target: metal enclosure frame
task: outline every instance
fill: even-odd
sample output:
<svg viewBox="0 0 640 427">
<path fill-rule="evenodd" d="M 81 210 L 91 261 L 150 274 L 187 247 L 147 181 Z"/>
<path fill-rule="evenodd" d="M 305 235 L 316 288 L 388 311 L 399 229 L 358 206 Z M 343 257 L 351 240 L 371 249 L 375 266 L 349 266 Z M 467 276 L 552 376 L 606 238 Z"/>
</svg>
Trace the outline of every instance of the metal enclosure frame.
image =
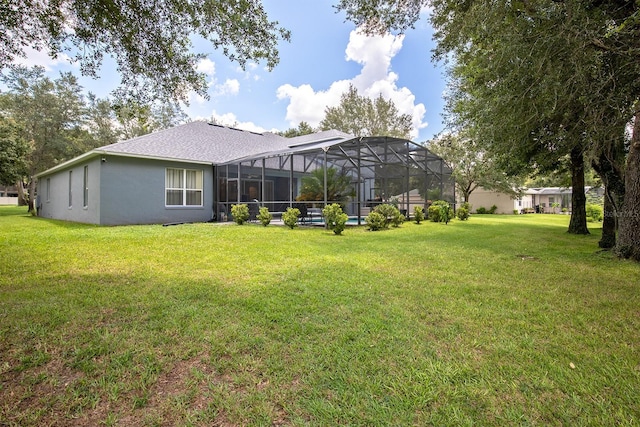
<svg viewBox="0 0 640 427">
<path fill-rule="evenodd" d="M 215 217 L 217 221 L 230 220 L 231 205 L 241 203 L 253 203 L 268 207 L 269 211 L 277 214 L 297 204 L 303 178 L 319 168 L 324 170 L 324 197 L 320 200 L 303 202 L 309 207 L 322 208 L 328 204 L 337 202 L 342 204 L 345 211 L 350 217 L 357 218 L 359 224 L 378 203 L 394 203 L 406 214 L 412 214 L 414 206 L 422 206 L 426 209 L 434 200 L 444 200 L 455 204 L 455 187 L 451 172 L 443 160 L 423 146 L 405 139 L 386 137 L 360 137 L 344 141 L 320 141 L 292 146 L 287 149 L 248 157 L 215 167 Z M 348 201 L 329 200 L 327 194 L 327 168 L 334 168 L 351 178 L 352 196 Z"/>
</svg>

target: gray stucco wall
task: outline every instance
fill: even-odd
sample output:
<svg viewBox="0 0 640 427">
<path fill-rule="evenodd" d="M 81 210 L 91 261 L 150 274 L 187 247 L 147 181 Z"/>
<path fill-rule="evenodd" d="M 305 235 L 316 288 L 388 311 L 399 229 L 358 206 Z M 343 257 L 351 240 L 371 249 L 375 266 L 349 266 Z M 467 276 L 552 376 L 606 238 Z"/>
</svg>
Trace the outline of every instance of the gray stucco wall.
<svg viewBox="0 0 640 427">
<path fill-rule="evenodd" d="M 58 219 L 77 222 L 100 224 L 100 158 L 94 158 L 87 161 L 49 175 L 41 176 L 38 181 L 38 212 L 41 217 Z M 84 206 L 84 166 L 88 166 L 88 196 L 87 205 Z M 71 171 L 71 203 L 69 203 L 70 173 Z"/>
<path fill-rule="evenodd" d="M 100 224 L 107 225 L 142 224 L 185 222 L 206 222 L 212 218 L 213 193 L 213 177 L 212 166 L 208 165 L 112 156 L 103 156 L 106 161 L 101 163 L 100 192 L 101 197 L 100 206 Z M 165 175 L 167 167 L 199 170 L 203 170 L 203 207 L 165 207 Z"/>
<path fill-rule="evenodd" d="M 157 224 L 180 222 L 206 222 L 212 218 L 213 194 L 213 175 L 212 166 L 208 165 L 112 156 L 97 156 L 49 175 L 40 176 L 38 181 L 39 213 L 41 217 L 104 225 Z M 165 207 L 165 173 L 168 168 L 203 170 L 203 205 L 199 207 Z M 83 206 L 84 166 L 88 166 L 88 206 Z M 69 171 L 72 172 L 71 186 L 72 202 L 69 207 Z"/>
</svg>

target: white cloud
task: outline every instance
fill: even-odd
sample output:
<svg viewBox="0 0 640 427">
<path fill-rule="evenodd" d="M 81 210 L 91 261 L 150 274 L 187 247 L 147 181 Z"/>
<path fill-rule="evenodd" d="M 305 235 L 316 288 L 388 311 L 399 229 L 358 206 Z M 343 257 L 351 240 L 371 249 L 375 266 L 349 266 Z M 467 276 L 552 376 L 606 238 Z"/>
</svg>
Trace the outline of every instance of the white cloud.
<svg viewBox="0 0 640 427">
<path fill-rule="evenodd" d="M 202 58 L 198 63 L 196 67 L 196 70 L 209 76 L 214 76 L 215 74 L 215 63 L 208 58 Z"/>
<path fill-rule="evenodd" d="M 292 127 L 296 127 L 301 121 L 305 121 L 315 128 L 324 117 L 325 107 L 338 105 L 342 94 L 348 90 L 350 82 L 349 80 L 333 82 L 329 89 L 325 91 L 315 91 L 311 86 L 307 84 L 296 87 L 288 84 L 279 87 L 276 94 L 278 99 L 284 99 L 289 98 L 290 101 L 287 107 L 286 118 Z"/>
<path fill-rule="evenodd" d="M 219 114 L 214 109 L 209 117 L 196 117 L 195 120 L 204 120 L 208 121 L 215 122 L 221 125 L 258 133 L 263 133 L 267 131 L 265 128 L 259 126 L 252 122 L 240 122 L 237 117 L 234 113 L 227 113 Z"/>
<path fill-rule="evenodd" d="M 27 67 L 39 66 L 44 67 L 46 71 L 52 71 L 53 67 L 61 64 L 77 66 L 77 63 L 73 61 L 71 57 L 63 53 L 58 54 L 57 58 L 52 58 L 49 56 L 49 52 L 45 47 L 41 50 L 37 50 L 30 47 L 24 47 L 25 57 L 15 57 L 14 63 L 26 66 Z"/>
<path fill-rule="evenodd" d="M 426 110 L 423 103 L 415 104 L 415 97 L 407 87 L 397 87 L 398 75 L 390 70 L 393 57 L 401 50 L 404 36 L 389 35 L 368 37 L 355 30 L 350 33 L 350 39 L 345 52 L 347 61 L 353 61 L 363 66 L 359 75 L 349 80 L 343 80 L 332 83 L 329 89 L 316 91 L 309 85 L 302 85 L 297 87 L 287 84 L 280 86 L 276 93 L 278 99 L 290 99 L 287 107 L 286 118 L 292 127 L 296 126 L 302 121 L 306 121 L 312 126 L 317 126 L 324 117 L 326 107 L 338 106 L 342 94 L 348 90 L 349 84 L 353 84 L 360 94 L 368 97 L 375 98 L 381 94 L 386 99 L 391 99 L 401 114 L 409 114 L 413 120 L 414 131 L 412 137 L 418 137 L 418 130 L 428 126 L 423 120 Z"/>
<path fill-rule="evenodd" d="M 237 95 L 240 90 L 240 82 L 236 79 L 226 79 L 224 83 L 219 83 L 216 74 L 216 66 L 214 62 L 208 58 L 205 58 L 200 60 L 196 66 L 196 71 L 203 73 L 207 76 L 207 84 L 209 92 L 212 96 Z M 207 102 L 205 98 L 192 91 L 189 96 L 189 102 L 194 102 L 201 105 Z"/>
<path fill-rule="evenodd" d="M 224 83 L 219 85 L 215 85 L 215 95 L 236 95 L 239 93 L 240 85 L 239 81 L 236 79 L 227 79 Z"/>
</svg>

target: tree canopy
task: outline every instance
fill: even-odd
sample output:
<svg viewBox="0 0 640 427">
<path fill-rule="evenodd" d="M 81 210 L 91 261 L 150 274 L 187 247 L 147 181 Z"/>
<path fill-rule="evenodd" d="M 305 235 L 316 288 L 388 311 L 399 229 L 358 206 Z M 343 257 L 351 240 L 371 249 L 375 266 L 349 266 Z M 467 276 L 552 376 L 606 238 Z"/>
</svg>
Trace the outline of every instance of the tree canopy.
<svg viewBox="0 0 640 427">
<path fill-rule="evenodd" d="M 490 190 L 494 190 L 509 194 L 516 195 L 518 183 L 515 178 L 507 176 L 501 169 L 496 166 L 492 157 L 472 137 L 462 134 L 441 134 L 428 142 L 427 148 L 436 154 L 442 157 L 452 171 L 458 193 L 462 195 L 464 201 L 468 202 L 470 195 L 479 187 Z"/>
<path fill-rule="evenodd" d="M 584 184 L 584 156 L 600 160 L 618 159 L 620 143 L 626 124 L 634 122 L 624 168 L 624 200 L 616 214 L 619 221 L 617 253 L 640 261 L 640 171 L 640 39 L 640 2 L 629 0 L 609 1 L 543 0 L 504 2 L 433 0 L 428 2 L 437 43 L 435 58 L 449 63 L 451 82 L 448 109 L 451 124 L 455 126 L 474 127 L 489 150 L 493 151 L 504 167 L 517 170 L 528 166 L 551 170 L 558 161 L 570 156 L 575 197 L 583 193 L 576 188 Z M 405 30 L 419 18 L 420 8 L 428 3 L 424 0 L 344 0 L 339 4 L 353 21 L 364 23 L 368 31 Z M 606 165 L 599 170 L 616 169 L 619 165 Z M 610 184 L 603 174 L 603 183 Z"/>
<path fill-rule="evenodd" d="M 408 139 L 413 128 L 411 116 L 407 114 L 400 114 L 392 100 L 385 100 L 381 94 L 375 99 L 359 95 L 357 89 L 351 84 L 349 90 L 341 96 L 341 103 L 335 107 L 326 107 L 325 116 L 319 126 L 321 130 L 334 129 L 357 136 L 373 136 L 382 135 Z"/>
<path fill-rule="evenodd" d="M 278 134 L 284 137 L 289 138 L 306 135 L 314 133 L 315 131 L 311 125 L 307 121 L 303 121 L 299 123 L 298 128 L 291 128 L 283 132 L 279 132 Z"/>
<path fill-rule="evenodd" d="M 191 0 L 163 2 L 92 0 L 49 1 L 13 0 L 0 5 L 0 69 L 7 67 L 15 58 L 25 55 L 24 46 L 30 46 L 38 50 L 47 50 L 53 57 L 67 52 L 78 62 L 83 75 L 97 76 L 104 57 L 108 54 L 115 59 L 121 78 L 119 94 L 128 99 L 134 98 L 146 102 L 152 99 L 186 100 L 191 89 L 203 96 L 208 96 L 204 75 L 196 70 L 197 63 L 205 55 L 191 52 L 193 37 L 205 38 L 215 49 L 221 49 L 224 54 L 244 67 L 248 61 L 265 61 L 269 70 L 279 62 L 278 41 L 290 39 L 290 33 L 268 18 L 260 0 L 215 1 Z"/>
<path fill-rule="evenodd" d="M 0 185 L 13 185 L 21 178 L 26 175 L 28 168 L 26 160 L 31 148 L 27 141 L 22 137 L 19 125 L 12 119 L 0 115 Z"/>
</svg>

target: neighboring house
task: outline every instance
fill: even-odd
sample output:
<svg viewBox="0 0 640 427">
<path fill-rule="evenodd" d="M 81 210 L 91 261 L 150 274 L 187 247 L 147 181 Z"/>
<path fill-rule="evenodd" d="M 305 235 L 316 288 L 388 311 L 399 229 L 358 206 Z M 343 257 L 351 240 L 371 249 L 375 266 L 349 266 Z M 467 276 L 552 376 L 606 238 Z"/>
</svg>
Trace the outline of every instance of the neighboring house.
<svg viewBox="0 0 640 427">
<path fill-rule="evenodd" d="M 520 210 L 522 208 L 531 206 L 529 197 L 524 196 L 519 199 L 514 199 L 512 195 L 507 194 L 478 187 L 478 188 L 471 193 L 469 197 L 469 203 L 472 208 L 472 212 L 476 212 L 477 209 L 482 207 L 488 209 L 495 205 L 497 208 L 496 213 L 503 214 L 513 214 L 514 209 Z"/>
<path fill-rule="evenodd" d="M 560 213 L 564 208 L 567 212 L 571 212 L 571 203 L 572 189 L 563 187 L 546 187 L 542 188 L 525 188 L 517 198 L 504 193 L 478 188 L 469 196 L 469 202 L 472 206 L 472 211 L 475 212 L 478 208 L 483 207 L 489 209 L 494 205 L 498 207 L 496 213 L 505 214 L 511 214 L 515 211 L 522 213 Z M 600 193 L 601 189 L 589 187 L 585 187 L 585 193 L 591 192 Z M 559 205 L 554 207 L 555 202 Z"/>
<path fill-rule="evenodd" d="M 282 211 L 293 204 L 300 190 L 301 178 L 312 170 L 326 166 L 340 168 L 351 176 L 358 198 L 345 207 L 348 213 L 357 215 L 359 208 L 364 206 L 364 198 L 388 178 L 382 174 L 386 170 L 405 170 L 421 179 L 412 178 L 414 182 L 425 182 L 424 186 L 438 187 L 443 194 L 453 194 L 453 181 L 442 160 L 418 144 L 402 139 L 386 137 L 358 138 L 333 130 L 292 138 L 285 138 L 272 133 L 255 133 L 202 122 L 191 123 L 98 148 L 38 174 L 37 208 L 40 216 L 71 221 L 107 225 L 196 222 L 228 220 L 231 205 L 238 203 L 259 203 L 273 212 Z M 403 164 L 402 168 L 378 167 L 392 164 Z"/>
<path fill-rule="evenodd" d="M 19 205 L 19 200 L 17 188 L 14 186 L 0 186 L 0 205 Z"/>
</svg>

